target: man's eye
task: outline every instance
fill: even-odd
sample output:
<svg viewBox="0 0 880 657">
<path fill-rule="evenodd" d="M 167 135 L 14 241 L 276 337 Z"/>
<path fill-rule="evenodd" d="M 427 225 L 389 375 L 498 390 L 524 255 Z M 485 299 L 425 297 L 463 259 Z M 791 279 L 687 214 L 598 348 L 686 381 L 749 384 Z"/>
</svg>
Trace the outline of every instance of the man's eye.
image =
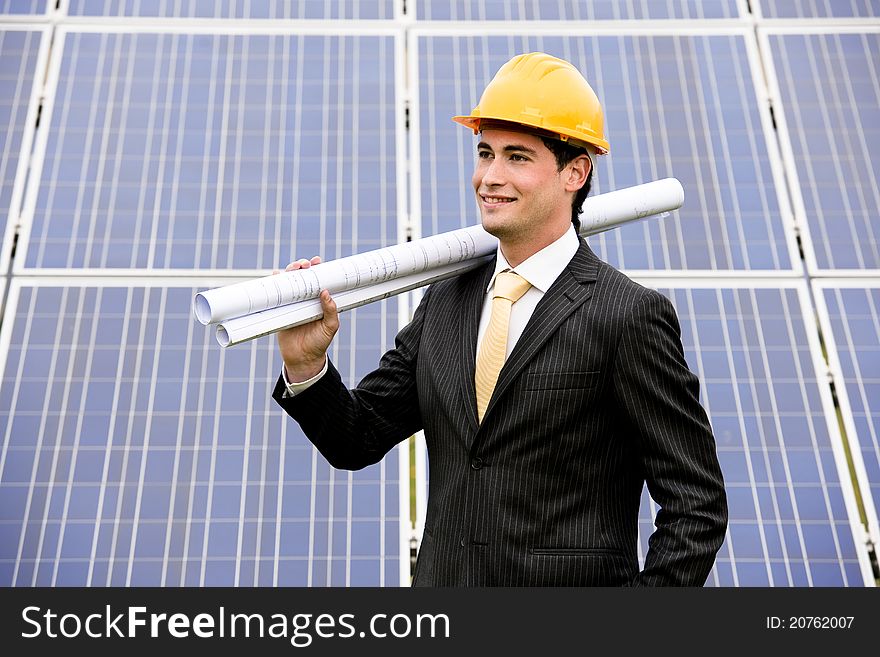
<svg viewBox="0 0 880 657">
<path fill-rule="evenodd" d="M 491 157 L 491 153 L 487 151 L 481 151 L 479 152 L 478 153 L 478 158 L 485 159 Z"/>
<path fill-rule="evenodd" d="M 525 156 L 517 154 L 514 154 L 510 156 L 513 161 L 527 161 L 527 159 Z"/>
</svg>

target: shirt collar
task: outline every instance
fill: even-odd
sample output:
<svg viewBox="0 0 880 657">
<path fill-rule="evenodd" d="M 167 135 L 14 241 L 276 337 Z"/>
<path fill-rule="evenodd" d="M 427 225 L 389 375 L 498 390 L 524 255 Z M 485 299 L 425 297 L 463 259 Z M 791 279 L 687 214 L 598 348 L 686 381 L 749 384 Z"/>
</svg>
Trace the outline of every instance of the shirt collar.
<svg viewBox="0 0 880 657">
<path fill-rule="evenodd" d="M 513 270 L 541 292 L 546 293 L 549 288 L 567 266 L 576 253 L 580 245 L 580 241 L 573 225 L 570 225 L 568 230 L 558 239 L 534 254 L 517 266 Z M 493 287 L 498 274 L 511 268 L 503 254 L 499 243 L 497 255 L 495 271 L 486 289 L 487 294 Z"/>
</svg>

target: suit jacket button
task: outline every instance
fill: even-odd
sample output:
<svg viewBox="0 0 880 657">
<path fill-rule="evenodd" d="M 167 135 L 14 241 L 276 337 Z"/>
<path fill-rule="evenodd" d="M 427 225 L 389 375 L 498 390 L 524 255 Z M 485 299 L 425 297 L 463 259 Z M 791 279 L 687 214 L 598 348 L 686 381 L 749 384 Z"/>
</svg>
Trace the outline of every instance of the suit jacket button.
<svg viewBox="0 0 880 657">
<path fill-rule="evenodd" d="M 472 469 L 476 470 L 480 470 L 483 466 L 483 462 L 482 458 L 478 457 L 476 457 L 472 459 L 471 464 Z"/>
<path fill-rule="evenodd" d="M 467 542 L 466 538 L 462 537 L 460 540 L 460 545 L 461 547 L 465 547 L 467 546 Z"/>
</svg>

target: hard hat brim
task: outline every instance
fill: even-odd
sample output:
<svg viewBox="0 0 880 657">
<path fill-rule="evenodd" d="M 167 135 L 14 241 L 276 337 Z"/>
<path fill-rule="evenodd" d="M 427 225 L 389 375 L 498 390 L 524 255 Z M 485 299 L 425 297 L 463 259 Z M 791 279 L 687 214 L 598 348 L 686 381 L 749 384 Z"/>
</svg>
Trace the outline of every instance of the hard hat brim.
<svg viewBox="0 0 880 657">
<path fill-rule="evenodd" d="M 570 130 L 554 130 L 545 126 L 540 126 L 518 121 L 514 121 L 504 118 L 487 117 L 468 115 L 452 116 L 453 121 L 471 129 L 475 135 L 479 134 L 483 120 L 515 127 L 523 128 L 528 132 L 532 132 L 539 135 L 560 139 L 573 145 L 592 149 L 599 155 L 606 155 L 609 151 L 609 145 L 606 140 L 582 133 L 575 133 Z"/>
</svg>

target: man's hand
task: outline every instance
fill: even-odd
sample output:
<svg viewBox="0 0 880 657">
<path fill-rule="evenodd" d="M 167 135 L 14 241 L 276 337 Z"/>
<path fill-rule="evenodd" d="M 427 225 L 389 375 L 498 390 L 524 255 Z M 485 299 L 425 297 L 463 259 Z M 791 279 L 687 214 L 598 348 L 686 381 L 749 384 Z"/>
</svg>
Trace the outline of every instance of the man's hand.
<svg viewBox="0 0 880 657">
<path fill-rule="evenodd" d="M 288 379 L 291 383 L 302 382 L 320 373 L 326 360 L 326 353 L 339 327 L 339 322 L 337 308 L 328 291 L 325 289 L 319 294 L 324 317 L 302 325 L 277 332 L 280 352 L 285 364 Z M 285 272 L 308 267 L 321 263 L 321 257 L 315 256 L 310 260 L 302 259 L 292 262 L 286 267 Z M 272 274 L 279 274 L 278 269 Z"/>
</svg>

